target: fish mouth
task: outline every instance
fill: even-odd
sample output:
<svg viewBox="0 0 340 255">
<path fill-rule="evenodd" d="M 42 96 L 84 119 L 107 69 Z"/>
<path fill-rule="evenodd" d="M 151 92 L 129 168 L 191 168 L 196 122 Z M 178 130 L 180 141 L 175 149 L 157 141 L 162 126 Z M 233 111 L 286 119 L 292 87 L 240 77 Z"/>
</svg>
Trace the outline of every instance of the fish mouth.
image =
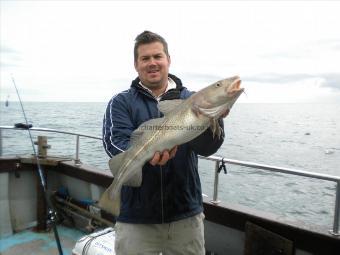
<svg viewBox="0 0 340 255">
<path fill-rule="evenodd" d="M 242 82 L 239 76 L 235 76 L 234 78 L 233 76 L 233 80 L 231 84 L 231 85 L 226 88 L 226 93 L 230 95 L 233 95 L 239 92 L 244 90 L 245 89 L 241 88 L 241 82 Z"/>
</svg>

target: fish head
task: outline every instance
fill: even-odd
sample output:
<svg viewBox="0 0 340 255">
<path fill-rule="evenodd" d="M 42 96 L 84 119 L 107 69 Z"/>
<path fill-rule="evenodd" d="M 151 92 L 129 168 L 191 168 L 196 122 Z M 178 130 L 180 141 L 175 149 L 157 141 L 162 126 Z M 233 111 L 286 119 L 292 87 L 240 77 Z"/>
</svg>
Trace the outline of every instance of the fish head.
<svg viewBox="0 0 340 255">
<path fill-rule="evenodd" d="M 227 110 L 230 110 L 233 105 L 244 90 L 244 88 L 241 88 L 241 80 L 239 76 L 235 76 L 233 77 L 227 78 L 216 82 L 205 88 L 199 91 L 193 95 L 193 112 L 199 113 L 208 117 L 216 119 L 223 115 Z"/>
</svg>

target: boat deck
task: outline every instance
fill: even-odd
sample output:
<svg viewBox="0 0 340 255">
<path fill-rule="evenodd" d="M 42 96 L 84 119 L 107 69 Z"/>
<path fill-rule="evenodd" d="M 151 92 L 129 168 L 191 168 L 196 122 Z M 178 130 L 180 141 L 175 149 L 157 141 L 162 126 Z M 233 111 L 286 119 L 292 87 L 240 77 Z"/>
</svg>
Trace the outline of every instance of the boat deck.
<svg viewBox="0 0 340 255">
<path fill-rule="evenodd" d="M 53 255 L 57 255 L 59 254 L 54 235 L 52 230 L 49 232 L 37 232 L 33 230 L 27 230 L 17 233 L 5 238 L 0 238 L 0 255 L 18 255 L 16 254 L 25 255 L 47 255 L 45 254 Z M 58 226 L 58 233 L 61 241 L 61 245 L 63 250 L 63 254 L 71 254 L 77 240 L 86 234 L 76 229 L 70 228 L 63 226 Z"/>
</svg>

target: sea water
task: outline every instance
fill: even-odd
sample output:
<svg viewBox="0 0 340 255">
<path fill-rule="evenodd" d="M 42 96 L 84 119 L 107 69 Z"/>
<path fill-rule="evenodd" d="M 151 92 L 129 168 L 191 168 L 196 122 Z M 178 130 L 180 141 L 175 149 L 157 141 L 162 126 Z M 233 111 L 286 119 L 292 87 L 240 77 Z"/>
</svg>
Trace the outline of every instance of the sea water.
<svg viewBox="0 0 340 255">
<path fill-rule="evenodd" d="M 225 141 L 216 154 L 229 159 L 234 159 L 333 175 L 340 176 L 340 104 L 236 104 L 224 122 L 226 135 Z M 219 178 L 219 192 L 218 197 L 224 204 L 239 204 L 274 214 L 289 220 L 311 223 L 332 228 L 335 200 L 335 183 L 313 179 L 237 166 L 227 165 L 227 174 L 221 172 Z M 96 136 L 100 137 L 104 112 L 106 107 L 106 103 L 33 103 L 28 102 L 24 104 L 28 120 L 35 127 L 41 127 L 61 130 Z M 102 141 L 86 138 L 80 138 L 80 158 L 82 162 L 93 165 L 104 170 L 108 170 L 107 162 L 109 158 L 103 149 Z M 3 155 L 11 155 L 32 154 L 32 148 L 27 131 L 2 130 Z M 48 154 L 75 158 L 76 137 L 69 135 L 45 133 L 48 137 L 48 143 L 52 146 Z M 0 126 L 12 126 L 16 123 L 24 122 L 24 118 L 18 103 L 10 102 L 8 107 L 2 102 L 0 108 Z M 204 194 L 212 198 L 215 166 L 212 162 L 199 160 L 199 169 Z M 37 135 L 42 133 L 32 131 L 35 141 Z"/>
</svg>

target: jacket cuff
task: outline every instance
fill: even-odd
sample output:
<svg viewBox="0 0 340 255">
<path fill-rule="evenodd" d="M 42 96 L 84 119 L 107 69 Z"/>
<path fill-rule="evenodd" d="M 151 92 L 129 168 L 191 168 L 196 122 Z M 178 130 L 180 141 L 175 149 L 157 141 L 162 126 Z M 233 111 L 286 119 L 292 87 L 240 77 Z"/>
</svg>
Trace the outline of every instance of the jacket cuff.
<svg viewBox="0 0 340 255">
<path fill-rule="evenodd" d="M 224 127 L 223 120 L 222 118 L 218 120 L 219 125 L 222 130 L 220 138 L 219 136 L 218 138 L 216 134 L 213 138 L 213 134 L 210 128 L 209 128 L 203 133 L 199 136 L 190 142 L 189 143 L 190 147 L 198 154 L 206 157 L 211 155 L 215 153 L 220 147 L 223 144 L 225 135 L 224 131 Z"/>
</svg>

